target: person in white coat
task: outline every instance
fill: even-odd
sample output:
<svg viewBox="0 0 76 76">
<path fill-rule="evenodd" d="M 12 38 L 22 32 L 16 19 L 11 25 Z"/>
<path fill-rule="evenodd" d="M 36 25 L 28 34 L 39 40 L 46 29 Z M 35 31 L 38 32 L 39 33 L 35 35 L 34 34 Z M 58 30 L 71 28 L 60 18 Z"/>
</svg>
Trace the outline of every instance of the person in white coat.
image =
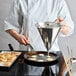
<svg viewBox="0 0 76 76">
<path fill-rule="evenodd" d="M 12 6 L 8 16 L 5 21 L 5 31 L 6 31 L 13 37 L 22 45 L 26 45 L 30 43 L 33 46 L 34 50 L 39 51 L 46 51 L 46 49 L 43 42 L 41 38 L 38 30 L 36 26 L 35 25 L 36 23 L 43 22 L 55 22 L 53 21 L 58 20 L 63 26 L 60 31 L 59 35 L 63 37 L 68 36 L 72 34 L 74 28 L 74 24 L 71 18 L 67 5 L 65 1 L 66 0 L 14 0 L 12 4 Z M 57 37 L 53 45 L 49 50 L 51 52 L 56 51 L 60 51 L 57 41 Z M 29 40 L 27 40 L 27 38 L 29 35 Z M 39 74 L 40 76 L 40 71 L 38 74 L 36 73 L 38 76 Z M 31 70 L 30 68 L 30 71 L 34 71 L 36 70 Z M 27 34 L 28 32 L 28 36 Z M 35 74 L 35 73 L 32 73 L 34 74 Z"/>
</svg>

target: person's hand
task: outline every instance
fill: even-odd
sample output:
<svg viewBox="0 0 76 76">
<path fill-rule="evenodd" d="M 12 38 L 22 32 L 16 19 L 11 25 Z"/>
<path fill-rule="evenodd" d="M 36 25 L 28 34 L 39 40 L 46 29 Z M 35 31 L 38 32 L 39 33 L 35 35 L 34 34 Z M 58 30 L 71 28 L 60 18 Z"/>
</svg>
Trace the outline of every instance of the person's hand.
<svg viewBox="0 0 76 76">
<path fill-rule="evenodd" d="M 5 32 L 7 32 L 20 43 L 20 44 L 25 45 L 29 44 L 29 39 L 23 35 L 18 33 L 17 30 L 14 29 L 10 29 Z"/>
<path fill-rule="evenodd" d="M 20 44 L 25 45 L 29 44 L 29 39 L 23 35 L 21 34 L 20 33 L 17 39 L 17 40 Z"/>
<path fill-rule="evenodd" d="M 65 35 L 66 35 L 70 32 L 71 28 L 72 27 L 68 26 L 64 20 L 64 18 L 63 20 L 60 16 L 58 19 L 60 24 L 63 25 L 61 28 L 60 32 Z"/>
</svg>

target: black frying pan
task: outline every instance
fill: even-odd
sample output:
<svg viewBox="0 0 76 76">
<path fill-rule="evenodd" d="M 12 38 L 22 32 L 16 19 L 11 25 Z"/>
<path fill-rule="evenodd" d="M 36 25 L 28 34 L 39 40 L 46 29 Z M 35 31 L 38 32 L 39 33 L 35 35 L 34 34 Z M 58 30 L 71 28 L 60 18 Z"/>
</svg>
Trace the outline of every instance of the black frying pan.
<svg viewBox="0 0 76 76">
<path fill-rule="evenodd" d="M 58 63 L 58 56 L 54 53 L 52 53 L 50 52 L 48 57 L 47 52 L 38 51 L 36 52 L 29 52 L 24 54 L 24 59 L 25 63 L 33 66 L 40 66 L 38 67 L 43 66 L 50 66 Z M 51 58 L 51 59 L 50 60 L 50 58 Z"/>
</svg>

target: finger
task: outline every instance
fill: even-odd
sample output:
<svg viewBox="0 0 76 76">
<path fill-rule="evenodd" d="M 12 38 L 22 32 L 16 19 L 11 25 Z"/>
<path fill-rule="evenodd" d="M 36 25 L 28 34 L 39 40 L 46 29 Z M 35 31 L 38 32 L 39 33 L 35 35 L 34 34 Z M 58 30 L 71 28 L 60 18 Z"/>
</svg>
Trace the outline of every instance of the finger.
<svg viewBox="0 0 76 76">
<path fill-rule="evenodd" d="M 20 44 L 26 45 L 26 43 L 24 39 L 21 39 Z"/>
<path fill-rule="evenodd" d="M 58 18 L 59 22 L 61 22 L 65 20 L 63 18 L 59 16 Z"/>
<path fill-rule="evenodd" d="M 28 38 L 26 36 L 25 39 L 24 39 L 27 44 L 31 43 L 30 42 Z"/>
</svg>

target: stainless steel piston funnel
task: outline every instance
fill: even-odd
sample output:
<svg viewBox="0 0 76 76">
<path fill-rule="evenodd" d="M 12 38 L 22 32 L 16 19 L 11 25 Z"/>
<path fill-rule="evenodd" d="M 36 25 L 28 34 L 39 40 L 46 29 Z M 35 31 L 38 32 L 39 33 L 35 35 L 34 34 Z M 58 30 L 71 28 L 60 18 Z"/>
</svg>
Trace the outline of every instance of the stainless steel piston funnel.
<svg viewBox="0 0 76 76">
<path fill-rule="evenodd" d="M 48 50 L 51 48 L 60 30 L 61 25 L 60 24 L 56 22 L 57 23 L 45 22 L 39 22 L 41 23 L 37 23 L 36 25 L 38 29 L 40 34 L 45 46 L 47 49 Z"/>
</svg>

